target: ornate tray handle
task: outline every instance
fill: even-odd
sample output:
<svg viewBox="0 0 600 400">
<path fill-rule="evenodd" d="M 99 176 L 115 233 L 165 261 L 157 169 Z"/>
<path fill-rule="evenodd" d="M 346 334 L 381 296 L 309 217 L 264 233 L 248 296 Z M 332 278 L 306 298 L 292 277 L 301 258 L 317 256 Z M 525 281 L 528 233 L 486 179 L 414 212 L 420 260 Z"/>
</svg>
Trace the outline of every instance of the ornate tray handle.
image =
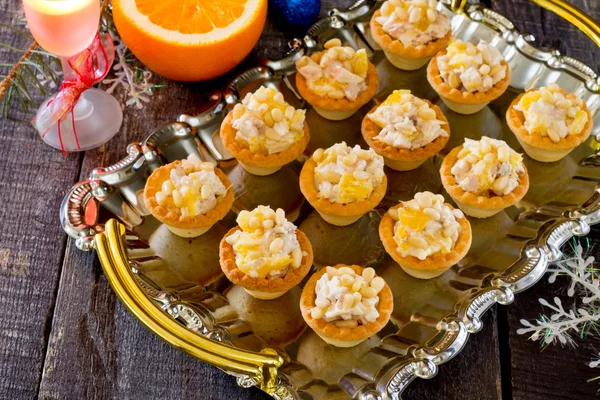
<svg viewBox="0 0 600 400">
<path fill-rule="evenodd" d="M 126 232 L 125 226 L 112 218 L 106 223 L 104 232 L 97 234 L 94 241 L 96 250 L 105 274 L 115 293 L 132 314 L 137 318 L 150 330 L 171 345 L 205 362 L 225 370 L 238 376 L 238 382 L 245 385 L 251 382 L 270 394 L 274 394 L 278 388 L 278 369 L 283 363 L 283 359 L 275 350 L 265 349 L 258 353 L 239 349 L 204 337 L 184 327 L 164 312 L 149 299 L 132 274 L 124 245 Z"/>
</svg>

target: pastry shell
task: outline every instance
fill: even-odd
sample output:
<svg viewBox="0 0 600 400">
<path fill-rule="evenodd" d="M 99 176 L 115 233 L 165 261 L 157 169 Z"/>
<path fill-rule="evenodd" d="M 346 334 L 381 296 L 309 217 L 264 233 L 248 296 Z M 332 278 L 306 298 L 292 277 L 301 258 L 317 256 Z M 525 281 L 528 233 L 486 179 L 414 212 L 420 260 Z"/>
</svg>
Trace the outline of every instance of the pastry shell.
<svg viewBox="0 0 600 400">
<path fill-rule="evenodd" d="M 510 81 L 510 69 L 505 60 L 501 60 L 501 65 L 506 67 L 506 76 L 485 92 L 469 92 L 451 88 L 442 78 L 437 63 L 437 58 L 446 54 L 447 50 L 443 50 L 433 57 L 429 63 L 427 70 L 427 77 L 428 81 L 432 87 L 440 96 L 447 106 L 456 112 L 464 114 L 469 114 L 474 113 L 480 110 L 491 101 L 499 97 L 505 92 L 509 85 Z"/>
<path fill-rule="evenodd" d="M 220 242 L 219 251 L 221 269 L 227 278 L 234 284 L 242 287 L 251 295 L 260 299 L 273 299 L 279 297 L 301 282 L 304 277 L 308 274 L 313 264 L 313 250 L 310 242 L 304 233 L 296 228 L 296 235 L 302 251 L 307 253 L 307 255 L 303 255 L 302 262 L 298 268 L 292 269 L 283 277 L 271 279 L 261 278 L 254 278 L 242 272 L 237 266 L 235 253 L 232 245 L 227 242 L 226 238 L 242 228 L 238 226 L 231 229 Z"/>
<path fill-rule="evenodd" d="M 560 160 L 576 147 L 588 139 L 592 130 L 593 118 L 584 101 L 582 109 L 586 112 L 588 117 L 587 121 L 582 131 L 576 135 L 568 135 L 557 143 L 553 141 L 547 136 L 543 136 L 537 132 L 530 134 L 524 126 L 525 119 L 523 112 L 514 108 L 518 104 L 523 96 L 529 92 L 524 92 L 514 99 L 507 111 L 506 116 L 507 124 L 516 137 L 523 148 L 528 155 L 535 160 L 542 162 L 552 162 Z M 571 100 L 577 97 L 560 89 L 560 91 L 566 98 Z M 529 91 L 535 91 L 539 89 L 533 89 Z"/>
<path fill-rule="evenodd" d="M 332 202 L 327 199 L 319 197 L 319 192 L 315 182 L 315 169 L 317 164 L 311 156 L 305 163 L 300 174 L 300 188 L 305 197 L 308 201 L 321 215 L 326 221 L 339 226 L 343 226 L 351 224 L 379 204 L 385 195 L 387 187 L 387 178 L 384 173 L 382 182 L 374 188 L 370 196 L 366 199 L 345 204 Z M 341 217 L 340 224 L 332 220 L 326 216 Z"/>
<path fill-rule="evenodd" d="M 379 235 L 386 251 L 405 271 L 416 278 L 425 279 L 432 278 L 439 275 L 444 272 L 464 258 L 470 249 L 472 241 L 472 232 L 470 224 L 466 216 L 458 219 L 461 229 L 454 247 L 451 251 L 445 254 L 437 253 L 430 255 L 424 260 L 411 256 L 403 257 L 398 250 L 398 245 L 394 239 L 394 227 L 397 221 L 392 218 L 387 211 L 381 221 L 379 227 Z M 402 207 L 401 203 L 390 209 L 398 209 Z M 451 209 L 455 209 L 449 203 L 443 203 Z"/>
<path fill-rule="evenodd" d="M 266 155 L 250 151 L 250 149 L 237 141 L 236 136 L 237 130 L 233 128 L 232 124 L 233 118 L 233 113 L 229 113 L 222 122 L 220 130 L 220 136 L 224 146 L 244 167 L 248 166 L 257 168 L 271 170 L 273 174 L 283 166 L 293 161 L 302 155 L 307 146 L 310 139 L 309 128 L 305 120 L 304 125 L 304 134 L 302 138 L 283 151 L 277 153 Z M 258 174 L 262 176 L 268 174 Z M 252 170 L 247 172 L 253 173 Z"/>
<path fill-rule="evenodd" d="M 379 316 L 376 320 L 365 325 L 359 325 L 354 328 L 341 328 L 337 326 L 332 322 L 328 322 L 321 318 L 317 319 L 312 318 L 311 311 L 315 305 L 316 293 L 316 284 L 326 271 L 326 267 L 321 270 L 313 274 L 304 287 L 300 300 L 300 307 L 304 318 L 307 324 L 322 338 L 326 341 L 339 347 L 351 347 L 356 345 L 379 332 L 388 322 L 391 316 L 393 309 L 393 295 L 387 283 L 379 293 L 379 302 L 376 308 L 379 312 Z M 362 274 L 363 268 L 357 265 L 347 266 L 351 268 L 358 274 Z M 338 269 L 347 265 L 339 264 L 333 267 Z"/>
<path fill-rule="evenodd" d="M 179 236 L 188 237 L 198 236 L 208 230 L 215 223 L 225 217 L 230 210 L 234 200 L 234 195 L 231 183 L 225 174 L 219 169 L 215 167 L 214 172 L 227 189 L 225 196 L 221 196 L 215 207 L 205 214 L 190 216 L 184 216 L 168 211 L 165 207 L 158 205 L 155 197 L 156 193 L 162 189 L 163 182 L 170 178 L 170 172 L 176 165 L 180 165 L 182 161 L 179 160 L 160 167 L 153 172 L 147 180 L 144 191 L 144 201 L 147 208 L 157 220 L 165 224 L 177 235 L 179 231 L 186 230 L 198 230 L 195 235 L 191 235 L 179 234 Z M 198 233 L 202 229 L 204 232 Z"/>
<path fill-rule="evenodd" d="M 365 81 L 368 87 L 359 94 L 355 100 L 350 100 L 346 98 L 338 99 L 334 99 L 327 96 L 321 96 L 314 92 L 308 85 L 306 80 L 302 74 L 296 73 L 296 86 L 301 96 L 318 111 L 346 112 L 338 115 L 346 114 L 345 118 L 338 119 L 344 119 L 349 117 L 361 107 L 372 99 L 378 87 L 379 79 L 377 71 L 374 65 L 369 60 L 367 75 Z M 324 53 L 325 52 L 318 52 L 310 56 L 315 62 L 319 63 Z"/>
<path fill-rule="evenodd" d="M 375 20 L 382 14 L 378 9 L 373 15 L 370 21 L 370 29 L 371 35 L 376 43 L 381 47 L 389 61 L 398 68 L 406 70 L 415 70 L 426 64 L 429 59 L 447 47 L 451 37 L 451 30 L 443 37 L 422 45 L 416 46 L 406 46 L 400 41 L 395 39 L 385 32 L 381 24 Z"/>
<path fill-rule="evenodd" d="M 481 196 L 474 193 L 464 191 L 457 183 L 454 176 L 451 171 L 452 167 L 458 160 L 458 153 L 462 150 L 463 144 L 453 149 L 444 159 L 440 168 L 440 172 L 442 183 L 446 191 L 450 195 L 465 214 L 478 218 L 483 218 L 491 216 L 510 206 L 515 204 L 524 197 L 529 187 L 529 178 L 527 170 L 524 164 L 525 173 L 521 174 L 519 183 L 511 193 L 503 196 L 495 196 L 491 197 Z"/>
<path fill-rule="evenodd" d="M 435 110 L 437 119 L 446 122 L 441 126 L 449 135 L 445 137 L 439 136 L 433 141 L 422 147 L 414 149 L 398 148 L 374 139 L 381 131 L 378 125 L 367 116 L 374 112 L 380 105 L 374 106 L 364 118 L 362 122 L 362 136 L 370 147 L 378 154 L 384 157 L 385 164 L 390 168 L 401 171 L 405 171 L 416 168 L 428 159 L 432 157 L 443 149 L 449 140 L 450 132 L 449 123 L 439 107 L 424 99 L 424 100 L 431 108 Z"/>
</svg>

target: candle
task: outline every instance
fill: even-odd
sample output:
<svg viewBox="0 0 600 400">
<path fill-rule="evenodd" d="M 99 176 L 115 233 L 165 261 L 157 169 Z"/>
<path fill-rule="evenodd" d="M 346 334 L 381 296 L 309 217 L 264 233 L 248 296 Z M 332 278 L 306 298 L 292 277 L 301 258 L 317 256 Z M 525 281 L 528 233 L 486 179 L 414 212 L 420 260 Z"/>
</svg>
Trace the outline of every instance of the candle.
<svg viewBox="0 0 600 400">
<path fill-rule="evenodd" d="M 23 4 L 30 31 L 39 44 L 47 51 L 63 57 L 68 57 L 76 54 L 87 48 L 94 38 L 98 28 L 100 15 L 100 5 L 99 0 L 23 0 Z"/>
</svg>

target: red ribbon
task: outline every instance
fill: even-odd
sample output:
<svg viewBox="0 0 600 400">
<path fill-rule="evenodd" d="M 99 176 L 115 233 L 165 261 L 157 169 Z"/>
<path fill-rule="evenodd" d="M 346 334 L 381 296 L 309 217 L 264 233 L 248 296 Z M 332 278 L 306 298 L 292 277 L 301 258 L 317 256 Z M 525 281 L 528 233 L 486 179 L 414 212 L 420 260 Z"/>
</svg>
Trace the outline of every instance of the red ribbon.
<svg viewBox="0 0 600 400">
<path fill-rule="evenodd" d="M 79 150 L 80 148 L 75 126 L 73 111 L 75 105 L 79 99 L 83 92 L 102 80 L 107 75 L 114 60 L 115 54 L 113 39 L 109 32 L 101 34 L 97 33 L 94 39 L 88 48 L 68 60 L 69 66 L 75 71 L 75 78 L 65 78 L 62 83 L 58 92 L 48 103 L 45 109 L 40 114 L 36 120 L 52 121 L 42 135 L 42 138 L 54 124 L 58 123 L 58 135 L 63 155 L 66 155 L 62 139 L 60 123 L 70 112 L 74 136 Z"/>
</svg>

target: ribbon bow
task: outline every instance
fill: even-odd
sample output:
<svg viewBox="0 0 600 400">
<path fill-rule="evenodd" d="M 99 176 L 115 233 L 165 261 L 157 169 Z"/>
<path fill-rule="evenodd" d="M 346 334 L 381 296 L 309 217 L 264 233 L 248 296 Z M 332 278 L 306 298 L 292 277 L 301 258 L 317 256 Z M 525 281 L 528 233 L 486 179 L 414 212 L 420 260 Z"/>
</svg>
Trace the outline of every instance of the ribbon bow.
<svg viewBox="0 0 600 400">
<path fill-rule="evenodd" d="M 80 147 L 76 131 L 73 110 L 82 93 L 100 81 L 107 75 L 114 60 L 115 52 L 112 36 L 108 33 L 97 34 L 88 48 L 68 59 L 68 63 L 75 73 L 75 77 L 64 79 L 57 94 L 49 101 L 46 107 L 33 122 L 38 124 L 38 129 L 43 132 L 42 137 L 47 133 L 54 124 L 58 123 L 58 135 L 63 155 L 66 155 L 61 133 L 61 122 L 70 112 L 75 140 L 79 150 Z"/>
</svg>

